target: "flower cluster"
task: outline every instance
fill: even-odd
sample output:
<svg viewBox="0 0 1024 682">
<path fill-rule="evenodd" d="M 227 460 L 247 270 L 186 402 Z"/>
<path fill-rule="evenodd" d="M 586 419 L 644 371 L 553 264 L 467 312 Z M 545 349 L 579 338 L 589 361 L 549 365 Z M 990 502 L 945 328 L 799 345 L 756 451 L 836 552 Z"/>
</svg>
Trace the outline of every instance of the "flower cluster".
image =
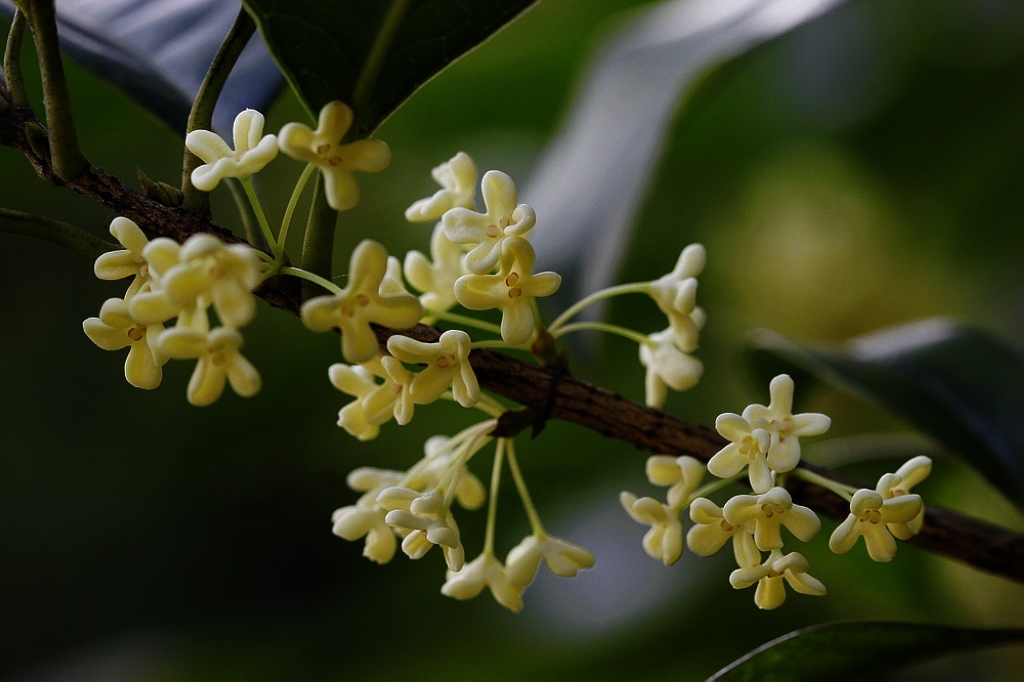
<svg viewBox="0 0 1024 682">
<path fill-rule="evenodd" d="M 785 537 L 782 531 L 805 543 L 819 532 L 821 523 L 813 511 L 794 502 L 783 481 L 784 475 L 805 476 L 851 500 L 851 515 L 834 532 L 828 545 L 837 553 L 847 552 L 863 535 L 870 556 L 877 561 L 890 561 L 896 552 L 894 537 L 907 540 L 920 530 L 923 519 L 922 499 L 908 490 L 928 475 L 931 464 L 927 457 L 913 458 L 895 473 L 883 476 L 875 490 L 853 490 L 797 469 L 800 459 L 799 437 L 822 434 L 830 427 L 829 417 L 819 414 L 792 414 L 794 382 L 788 375 L 779 375 L 771 381 L 769 406 L 751 405 L 741 415 L 724 414 L 716 422 L 719 433 L 731 442 L 709 460 L 707 470 L 720 479 L 697 490 L 705 467 L 691 457 L 653 456 L 647 462 L 647 475 L 652 484 L 670 486 L 666 503 L 625 492 L 620 497 L 625 510 L 638 522 L 651 526 L 643 541 L 644 551 L 670 565 L 682 555 L 684 528 L 680 517 L 687 506 L 693 525 L 685 535 L 685 544 L 698 556 L 712 556 L 730 541 L 737 566 L 728 581 L 737 590 L 756 584 L 755 603 L 760 609 L 776 609 L 786 598 L 785 584 L 800 594 L 825 595 L 825 585 L 808 573 L 809 563 L 800 552 L 784 553 Z M 703 496 L 742 477 L 745 473 L 754 494 L 736 494 L 721 507 Z"/>
<path fill-rule="evenodd" d="M 240 352 L 243 340 L 239 329 L 249 323 L 255 314 L 255 299 L 252 293 L 263 277 L 260 259 L 253 248 L 242 244 L 227 245 L 211 234 L 194 234 L 183 245 L 165 238 L 149 241 L 136 223 L 120 216 L 111 223 L 110 231 L 125 249 L 104 254 L 96 260 L 95 273 L 102 280 L 133 278 L 124 298 L 110 298 L 102 305 L 99 317 L 88 318 L 83 324 L 84 331 L 95 344 L 110 351 L 130 347 L 125 367 L 125 378 L 134 386 L 150 389 L 160 385 L 163 365 L 170 359 L 197 359 L 186 397 L 194 405 L 207 405 L 219 399 L 227 382 L 240 395 L 250 397 L 260 390 L 260 374 Z M 213 312 L 219 324 L 215 327 L 210 323 Z M 171 329 L 165 327 L 172 318 L 177 322 Z"/>
</svg>

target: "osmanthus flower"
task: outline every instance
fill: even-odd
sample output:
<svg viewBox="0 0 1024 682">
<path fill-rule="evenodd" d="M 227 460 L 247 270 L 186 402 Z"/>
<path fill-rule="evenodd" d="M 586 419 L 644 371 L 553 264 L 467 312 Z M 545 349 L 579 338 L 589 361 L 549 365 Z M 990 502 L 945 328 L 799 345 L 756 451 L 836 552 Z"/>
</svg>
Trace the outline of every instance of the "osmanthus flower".
<svg viewBox="0 0 1024 682">
<path fill-rule="evenodd" d="M 461 151 L 448 161 L 432 169 L 432 177 L 442 188 L 430 197 L 417 201 L 406 210 L 405 215 L 410 222 L 423 222 L 440 219 L 444 213 L 453 208 L 473 209 L 477 176 L 477 168 L 470 156 Z"/>
<path fill-rule="evenodd" d="M 407 252 L 404 262 L 404 274 L 411 286 L 421 292 L 420 300 L 424 308 L 440 312 L 447 311 L 457 303 L 454 288 L 456 280 L 466 273 L 463 267 L 463 251 L 460 246 L 449 240 L 444 232 L 442 223 L 437 223 L 432 234 L 430 250 L 432 261 L 418 251 Z"/>
<path fill-rule="evenodd" d="M 650 497 L 637 498 L 634 494 L 625 491 L 620 494 L 620 501 L 623 507 L 632 518 L 639 523 L 651 526 L 643 539 L 642 544 L 647 554 L 653 558 L 660 560 L 666 565 L 673 565 L 680 557 L 683 550 L 683 528 L 680 518 L 680 509 L 660 502 Z"/>
<path fill-rule="evenodd" d="M 542 531 L 525 538 L 508 553 L 505 563 L 507 577 L 512 586 L 522 589 L 529 585 L 535 576 L 541 561 L 545 562 L 551 572 L 558 576 L 568 578 L 575 577 L 580 570 L 592 568 L 596 562 L 593 555 L 584 548 L 559 538 L 548 535 Z"/>
<path fill-rule="evenodd" d="M 218 135 L 208 130 L 194 130 L 187 135 L 185 143 L 187 149 L 206 163 L 193 171 L 191 177 L 192 183 L 197 189 L 208 192 L 213 190 L 224 177 L 245 179 L 264 168 L 278 153 L 277 138 L 273 135 L 263 136 L 264 118 L 262 114 L 252 109 L 246 109 L 236 116 L 233 126 L 234 150 Z"/>
<path fill-rule="evenodd" d="M 449 570 L 447 574 L 447 580 L 441 589 L 442 594 L 460 600 L 472 599 L 479 595 L 485 587 L 489 588 L 496 601 L 513 612 L 519 612 L 522 608 L 522 587 L 516 585 L 511 582 L 505 567 L 491 552 L 484 552 L 457 572 Z"/>
<path fill-rule="evenodd" d="M 443 214 L 442 221 L 446 236 L 456 244 L 474 245 L 466 255 L 465 263 L 469 273 L 483 275 L 492 271 L 502 258 L 502 245 L 507 238 L 523 238 L 535 224 L 536 216 L 533 208 L 525 204 L 517 204 L 517 191 L 514 183 L 507 174 L 494 170 L 486 172 L 480 186 L 487 209 L 485 213 L 479 213 L 467 208 L 454 208 Z"/>
<path fill-rule="evenodd" d="M 752 424 L 766 422 L 766 429 L 771 436 L 771 442 L 767 456 L 767 464 L 773 471 L 780 472 L 791 471 L 800 462 L 801 451 L 798 437 L 819 435 L 829 430 L 832 420 L 824 414 L 810 413 L 792 414 L 794 383 L 790 376 L 782 374 L 775 377 L 770 384 L 770 401 L 768 406 L 758 405 L 750 405 L 743 412 L 743 417 Z"/>
<path fill-rule="evenodd" d="M 355 504 L 338 509 L 332 515 L 333 533 L 349 541 L 355 541 L 365 536 L 363 555 L 369 559 L 381 564 L 387 563 L 393 558 L 398 546 L 396 532 L 384 521 L 387 510 L 376 503 L 376 496 L 385 488 L 398 485 L 404 476 L 404 472 L 368 467 L 361 467 L 349 473 L 347 483 L 353 490 L 364 493 Z"/>
<path fill-rule="evenodd" d="M 735 559 L 739 567 L 752 567 L 761 564 L 761 555 L 754 541 L 754 520 L 738 525 L 731 524 L 725 517 L 723 510 L 708 498 L 698 498 L 691 503 L 689 511 L 691 520 L 696 524 L 691 527 L 686 536 L 687 546 L 696 554 L 707 557 L 717 553 L 728 540 L 732 539 Z"/>
<path fill-rule="evenodd" d="M 932 460 L 925 456 L 917 456 L 908 461 L 894 473 L 900 478 L 898 483 L 894 482 L 884 493 L 882 489 L 878 490 L 888 498 L 893 498 L 910 494 L 910 490 L 917 484 L 924 480 L 931 472 Z M 887 526 L 896 538 L 906 540 L 920 532 L 924 522 L 924 505 L 919 512 L 911 521 L 904 523 L 891 523 Z"/>
<path fill-rule="evenodd" d="M 762 423 L 752 424 L 739 415 L 728 413 L 719 416 L 716 420 L 716 431 L 731 442 L 711 458 L 707 465 L 708 471 L 719 478 L 728 478 L 736 475 L 749 466 L 749 479 L 754 492 L 759 494 L 767 492 L 773 485 L 773 476 L 767 462 L 767 455 L 771 440 L 771 436 Z"/>
<path fill-rule="evenodd" d="M 149 281 L 149 267 L 143 252 L 149 241 L 137 224 L 129 219 L 116 216 L 109 226 L 109 231 L 125 249 L 102 253 L 94 263 L 94 274 L 101 280 L 117 280 L 129 277 L 134 278 L 124 297 L 126 301 L 140 291 Z"/>
<path fill-rule="evenodd" d="M 83 329 L 86 334 L 96 345 L 105 350 L 119 350 L 129 346 L 129 351 L 124 368 L 125 378 L 130 384 L 139 388 L 150 389 L 156 388 L 162 381 L 162 365 L 166 363 L 167 358 L 159 355 L 156 349 L 156 339 L 164 330 L 164 326 L 159 324 L 147 326 L 140 324 L 131 316 L 127 302 L 123 299 L 111 298 L 106 301 L 101 308 L 99 316 L 86 319 L 83 323 Z"/>
<path fill-rule="evenodd" d="M 301 123 L 289 123 L 280 130 L 278 141 L 279 147 L 286 154 L 298 160 L 315 164 L 320 170 L 324 179 L 325 196 L 331 208 L 337 211 L 349 210 L 359 202 L 359 188 L 352 176 L 353 172 L 378 172 L 384 170 L 391 162 L 391 151 L 384 142 L 374 139 L 364 139 L 345 144 L 340 142 L 353 123 L 354 116 L 350 107 L 339 100 L 325 104 L 319 114 L 316 131 Z"/>
<path fill-rule="evenodd" d="M 750 522 L 754 523 L 754 538 L 757 548 L 764 551 L 780 549 L 783 545 L 781 534 L 781 527 L 785 527 L 798 538 L 805 542 L 811 539 L 820 529 L 820 521 L 813 511 L 801 505 L 793 504 L 791 496 L 785 488 L 775 487 L 760 495 L 737 495 L 726 502 L 722 511 L 726 521 L 735 526 L 744 526 Z"/>
<path fill-rule="evenodd" d="M 701 244 L 692 244 L 683 249 L 672 272 L 650 283 L 649 294 L 668 318 L 675 342 L 679 349 L 684 352 L 691 352 L 697 347 L 699 326 L 691 316 L 695 309 L 697 282 L 696 278 L 703 270 L 706 260 L 706 251 Z"/>
<path fill-rule="evenodd" d="M 450 386 L 455 400 L 464 407 L 472 407 L 480 398 L 480 388 L 469 360 L 471 339 L 467 333 L 461 330 L 448 330 L 442 334 L 437 342 L 428 343 L 397 335 L 390 337 L 387 343 L 388 350 L 393 356 L 406 363 L 427 365 L 424 369 L 415 375 L 409 387 L 409 395 L 416 404 L 428 404 L 437 400 Z"/>
<path fill-rule="evenodd" d="M 412 559 L 420 559 L 434 545 L 441 546 L 449 569 L 457 572 L 464 566 L 464 550 L 457 525 L 441 493 L 436 490 L 422 492 L 399 486 L 383 489 L 376 498 L 377 504 L 388 510 L 384 522 L 404 535 L 402 550 Z"/>
<path fill-rule="evenodd" d="M 162 333 L 158 340 L 158 351 L 173 359 L 199 359 L 186 391 L 189 403 L 198 406 L 210 405 L 220 397 L 227 382 L 239 396 L 250 397 L 256 394 L 262 385 L 257 369 L 239 352 L 243 342 L 242 335 L 235 329 L 219 327 L 207 332 L 198 328 L 179 325 Z"/>
<path fill-rule="evenodd" d="M 460 304 L 471 310 L 487 310 L 497 308 L 502 312 L 501 333 L 503 341 L 514 345 L 526 343 L 534 333 L 535 321 L 530 299 L 552 295 L 560 287 L 561 277 L 553 272 L 532 273 L 536 258 L 535 251 L 529 242 L 519 237 L 512 237 L 505 240 L 501 248 L 501 267 L 498 274 L 490 275 L 471 274 L 460 277 L 455 284 L 455 295 Z"/>
<path fill-rule="evenodd" d="M 851 514 L 835 530 L 829 540 L 829 548 L 838 555 L 849 551 L 863 535 L 869 555 L 874 561 L 887 562 L 894 558 L 897 548 L 890 526 L 891 523 L 901 530 L 900 524 L 908 524 L 916 518 L 923 508 L 921 497 L 916 494 L 904 494 L 893 497 L 887 497 L 890 491 L 898 485 L 900 477 L 894 474 L 885 474 L 879 482 L 876 490 L 862 489 L 854 493 L 850 505 Z"/>
<path fill-rule="evenodd" d="M 827 588 L 818 580 L 807 573 L 810 564 L 798 551 L 786 555 L 774 550 L 762 565 L 738 568 L 731 573 L 729 579 L 732 586 L 737 589 L 743 589 L 757 582 L 755 594 L 755 604 L 761 609 L 769 610 L 777 608 L 784 603 L 786 596 L 784 581 L 796 592 L 814 596 L 824 596 Z"/>
<path fill-rule="evenodd" d="M 329 380 L 338 390 L 358 398 L 339 410 L 338 426 L 342 427 L 351 435 L 364 442 L 377 437 L 380 425 L 392 417 L 394 412 L 371 416 L 367 414 L 364 405 L 364 400 L 379 387 L 374 374 L 364 366 L 358 365 L 352 366 L 341 363 L 335 363 L 328 368 Z"/>
<path fill-rule="evenodd" d="M 689 497 L 699 485 L 705 473 L 705 465 L 695 458 L 688 456 L 677 457 L 666 455 L 656 455 L 648 458 L 645 467 L 645 472 L 650 482 L 654 485 L 670 487 L 667 493 L 667 501 L 669 506 L 680 509 L 684 508 L 689 502 Z"/>
<path fill-rule="evenodd" d="M 303 303 L 300 312 L 304 324 L 313 331 L 322 332 L 337 327 L 342 331 L 342 353 L 348 362 L 357 364 L 368 361 L 378 354 L 379 346 L 371 322 L 393 328 L 410 328 L 418 322 L 422 313 L 422 306 L 416 297 L 406 293 L 383 294 L 380 289 L 387 271 L 388 253 L 380 243 L 364 239 L 353 252 L 350 261 L 348 286 L 338 294 L 315 297 Z"/>
<path fill-rule="evenodd" d="M 639 344 L 639 360 L 646 369 L 645 386 L 645 402 L 648 406 L 660 409 L 666 401 L 668 387 L 680 392 L 690 389 L 698 383 L 703 373 L 703 365 L 701 361 L 679 350 L 675 342 L 673 331 L 669 329 L 649 335 L 651 344 Z"/>
</svg>

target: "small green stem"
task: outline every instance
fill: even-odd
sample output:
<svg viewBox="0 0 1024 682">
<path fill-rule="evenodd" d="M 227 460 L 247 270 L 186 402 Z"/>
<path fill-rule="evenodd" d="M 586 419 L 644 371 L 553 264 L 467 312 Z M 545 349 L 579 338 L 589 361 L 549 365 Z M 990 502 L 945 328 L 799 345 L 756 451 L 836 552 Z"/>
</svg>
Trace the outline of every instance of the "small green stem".
<svg viewBox="0 0 1024 682">
<path fill-rule="evenodd" d="M 26 23 L 24 15 L 21 10 L 17 10 L 13 17 L 6 45 L 3 68 L 6 81 L 6 87 L 11 96 L 11 102 L 14 106 L 29 107 L 30 103 L 20 64 L 25 27 Z"/>
<path fill-rule="evenodd" d="M 496 339 L 494 340 L 485 340 L 471 343 L 470 348 L 473 349 L 505 349 L 524 350 L 528 351 L 530 347 L 529 344 L 516 345 L 508 343 L 500 339 Z"/>
<path fill-rule="evenodd" d="M 66 182 L 74 182 L 84 174 L 88 165 L 79 147 L 58 41 L 55 13 L 54 0 L 28 0 L 28 6 L 31 10 L 29 18 L 36 44 L 42 81 L 50 152 L 50 159 L 55 175 Z"/>
<path fill-rule="evenodd" d="M 522 474 L 515 454 L 514 443 L 513 439 L 508 439 L 508 459 L 509 467 L 529 520 L 534 535 L 539 536 L 546 535 L 546 532 L 542 524 L 526 485 L 525 480 Z"/>
<path fill-rule="evenodd" d="M 573 332 L 588 330 L 599 331 L 619 335 L 634 341 L 642 345 L 652 345 L 652 341 L 646 336 L 636 331 L 619 326 L 600 322 L 580 322 L 566 325 L 552 334 L 555 339 L 559 338 Z"/>
<path fill-rule="evenodd" d="M 310 163 L 306 167 L 300 176 L 292 193 L 283 218 L 281 228 L 277 238 L 278 250 L 277 256 L 279 260 L 283 258 L 285 250 L 287 236 L 294 211 L 304 188 L 309 178 L 317 168 L 314 164 Z"/>
<path fill-rule="evenodd" d="M 244 48 L 255 31 L 255 23 L 243 6 L 213 60 L 199 89 L 188 119 L 186 134 L 195 130 L 212 130 L 212 123 L 215 107 L 228 77 Z M 209 194 L 199 190 L 192 185 L 191 173 L 204 162 L 186 149 L 182 164 L 182 189 L 184 196 L 183 207 L 194 211 L 209 212 Z"/>
<path fill-rule="evenodd" d="M 574 304 L 567 309 L 552 322 L 548 329 L 552 334 L 566 322 L 587 307 L 598 302 L 615 296 L 634 293 L 648 293 L 650 288 L 650 282 L 639 282 L 619 285 L 600 290 L 589 295 Z"/>
<path fill-rule="evenodd" d="M 259 225 L 253 208 L 244 190 L 240 191 L 241 183 L 237 178 L 225 178 L 224 181 L 228 188 L 239 214 L 247 240 L 252 245 L 261 248 L 270 248 L 261 235 Z"/>
<path fill-rule="evenodd" d="M 788 473 L 795 477 L 820 486 L 832 492 L 846 500 L 851 501 L 855 492 L 857 492 L 857 488 L 847 486 L 808 470 L 800 467 Z"/>
<path fill-rule="evenodd" d="M 742 472 L 731 477 L 715 480 L 699 488 L 690 494 L 684 505 L 680 509 L 684 508 L 690 504 L 696 499 L 710 495 L 718 490 L 735 482 L 744 476 L 746 472 Z"/>
<path fill-rule="evenodd" d="M 342 289 L 328 280 L 320 276 L 302 269 L 290 266 L 283 266 L 278 269 L 278 274 L 284 275 L 293 276 L 318 285 L 336 295 L 340 294 Z"/>
<path fill-rule="evenodd" d="M 280 255 L 281 247 L 275 240 L 267 218 L 263 210 L 261 202 L 257 194 L 251 177 L 241 179 L 241 183 L 245 190 L 247 196 L 252 207 L 264 238 L 277 259 Z"/>
<path fill-rule="evenodd" d="M 338 214 L 328 205 L 323 186 L 322 177 L 315 186 L 305 233 L 301 258 L 301 266 L 304 271 L 317 274 L 326 279 L 331 277 L 333 269 L 333 257 L 335 230 Z M 303 286 L 302 299 L 305 300 L 317 292 Z"/>
<path fill-rule="evenodd" d="M 119 249 L 118 245 L 106 241 L 68 223 L 7 209 L 0 209 L 0 232 L 28 236 L 55 244 L 91 263 L 104 253 Z"/>
<path fill-rule="evenodd" d="M 500 335 L 501 331 L 500 326 L 473 318 L 471 317 L 445 311 L 438 311 L 430 309 L 424 309 L 424 317 L 430 317 L 451 322 L 465 326 L 473 327 Z"/>
<path fill-rule="evenodd" d="M 494 542 L 498 496 L 506 439 L 499 437 L 496 449 L 490 485 L 490 495 L 483 553 L 493 555 Z"/>
</svg>

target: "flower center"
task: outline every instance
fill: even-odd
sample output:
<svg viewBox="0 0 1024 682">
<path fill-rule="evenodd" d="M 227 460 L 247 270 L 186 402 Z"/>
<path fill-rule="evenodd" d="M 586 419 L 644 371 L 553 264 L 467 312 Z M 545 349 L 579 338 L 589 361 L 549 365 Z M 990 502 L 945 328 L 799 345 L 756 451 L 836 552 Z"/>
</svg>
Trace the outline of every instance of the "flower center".
<svg viewBox="0 0 1024 682">
<path fill-rule="evenodd" d="M 458 363 L 455 355 L 453 354 L 439 356 L 434 363 L 438 368 L 445 369 L 456 366 Z"/>
<path fill-rule="evenodd" d="M 486 236 L 490 239 L 496 239 L 502 235 L 502 231 L 494 224 L 487 225 L 485 232 Z"/>
<path fill-rule="evenodd" d="M 876 509 L 871 509 L 864 512 L 859 519 L 861 522 L 865 522 L 878 525 L 877 524 L 881 522 L 881 512 Z"/>
<path fill-rule="evenodd" d="M 145 335 L 146 328 L 138 326 L 131 326 L 127 331 L 127 335 L 132 342 L 137 342 L 143 339 Z"/>
<path fill-rule="evenodd" d="M 343 161 L 343 157 L 338 153 L 334 153 L 333 155 L 329 155 L 333 148 L 333 145 L 329 143 L 324 143 L 317 146 L 314 150 L 317 156 L 326 161 L 330 166 L 335 167 L 339 166 Z"/>
</svg>

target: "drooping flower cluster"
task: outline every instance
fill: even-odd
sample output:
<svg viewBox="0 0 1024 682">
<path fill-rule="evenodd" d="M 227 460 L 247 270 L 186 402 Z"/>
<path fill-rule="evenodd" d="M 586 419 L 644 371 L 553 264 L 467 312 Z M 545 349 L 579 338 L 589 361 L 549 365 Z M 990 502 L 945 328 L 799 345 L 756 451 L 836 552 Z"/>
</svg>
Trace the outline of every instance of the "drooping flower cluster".
<svg viewBox="0 0 1024 682">
<path fill-rule="evenodd" d="M 622 492 L 622 504 L 635 520 L 651 526 L 643 541 L 644 550 L 670 565 L 682 554 L 684 529 L 680 516 L 687 505 L 693 526 L 687 531 L 685 544 L 699 556 L 712 556 L 731 540 L 737 568 L 728 579 L 737 590 L 756 584 L 755 604 L 762 609 L 776 609 L 786 598 L 785 584 L 800 594 L 825 595 L 826 587 L 807 572 L 810 564 L 800 552 L 784 553 L 785 538 L 782 529 L 804 543 L 812 539 L 820 529 L 820 521 L 811 509 L 795 503 L 782 482 L 783 475 L 801 476 L 799 437 L 822 434 L 830 427 L 829 417 L 819 414 L 792 414 L 793 380 L 787 375 L 779 375 L 771 381 L 769 406 L 751 405 L 741 415 L 724 414 L 715 423 L 720 433 L 731 442 L 708 461 L 707 471 L 722 479 L 696 490 L 705 467 L 690 457 L 678 458 L 677 470 L 667 468 L 674 459 L 663 455 L 649 458 L 647 468 L 649 481 L 659 485 L 671 485 L 667 504 Z M 851 515 L 834 532 L 828 544 L 837 553 L 847 552 L 863 535 L 871 557 L 877 561 L 890 561 L 896 550 L 894 538 L 907 539 L 920 530 L 923 514 L 921 498 L 908 490 L 927 476 L 932 463 L 924 456 L 909 461 L 895 473 L 883 476 L 875 490 L 852 490 L 817 477 L 815 483 L 832 485 L 836 492 L 851 499 Z M 745 471 L 754 494 L 736 494 L 721 507 L 703 496 L 741 477 Z"/>
</svg>

